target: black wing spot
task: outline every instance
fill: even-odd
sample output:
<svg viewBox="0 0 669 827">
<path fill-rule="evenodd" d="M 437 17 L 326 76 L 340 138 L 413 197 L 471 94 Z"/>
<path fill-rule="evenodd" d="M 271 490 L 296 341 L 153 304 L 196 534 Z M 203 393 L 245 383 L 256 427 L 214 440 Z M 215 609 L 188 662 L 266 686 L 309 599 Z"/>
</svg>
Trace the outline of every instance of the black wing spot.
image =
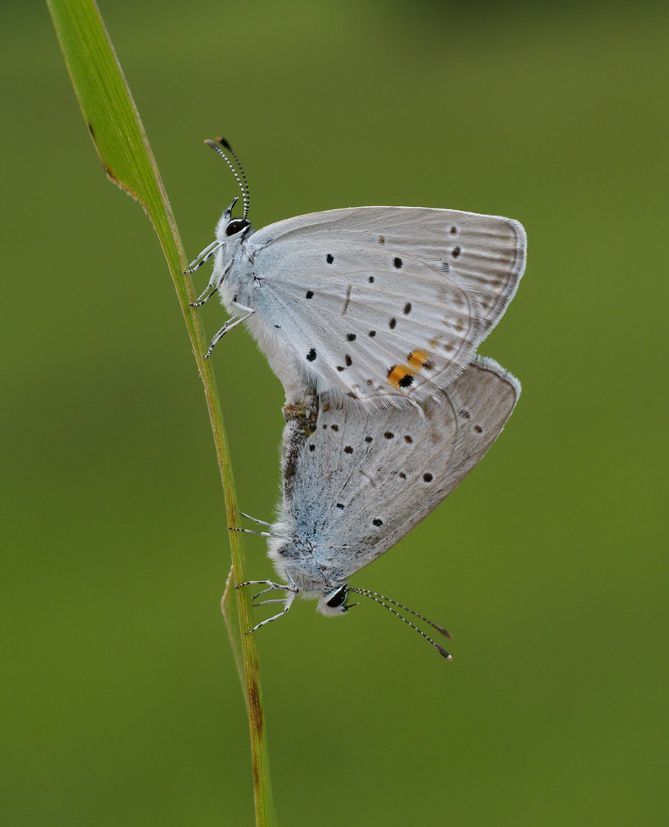
<svg viewBox="0 0 669 827">
<path fill-rule="evenodd" d="M 366 436 L 365 438 L 365 442 L 370 443 L 373 441 L 373 437 L 371 436 Z"/>
<path fill-rule="evenodd" d="M 404 439 L 407 444 L 412 444 L 413 442 L 413 438 L 409 435 L 405 435 Z"/>
<path fill-rule="evenodd" d="M 356 340 L 356 334 L 352 333 L 348 333 L 346 337 L 348 341 L 350 341 L 351 342 Z"/>
<path fill-rule="evenodd" d="M 423 476 L 423 480 L 428 483 L 432 481 L 433 479 L 433 475 L 430 473 L 425 473 Z"/>
<path fill-rule="evenodd" d="M 328 264 L 332 264 L 334 261 L 334 257 L 332 254 L 328 253 L 326 257 L 326 260 Z"/>
<path fill-rule="evenodd" d="M 465 419 L 470 419 L 470 414 L 468 410 L 463 408 L 459 412 L 460 416 Z"/>
<path fill-rule="evenodd" d="M 349 356 L 351 355 L 346 354 L 345 357 L 345 363 L 347 367 L 350 367 L 352 364 L 352 358 Z"/>
<path fill-rule="evenodd" d="M 397 323 L 395 318 L 394 317 L 389 320 L 389 325 L 390 329 L 394 329 L 395 328 Z"/>
<path fill-rule="evenodd" d="M 370 332 L 369 330 L 368 336 L 373 338 L 374 337 L 376 336 L 376 332 L 375 330 L 371 330 Z"/>
<path fill-rule="evenodd" d="M 326 430 L 328 427 L 328 425 L 324 423 L 322 426 L 323 430 Z"/>
<path fill-rule="evenodd" d="M 369 276 L 368 279 L 368 281 L 370 284 L 375 282 L 374 276 Z"/>
<path fill-rule="evenodd" d="M 336 424 L 332 424 L 331 426 L 331 430 L 335 432 L 338 432 L 339 430 L 339 426 Z"/>
<path fill-rule="evenodd" d="M 382 235 L 380 235 L 378 239 L 379 244 L 384 244 L 385 242 L 385 237 Z"/>
<path fill-rule="evenodd" d="M 345 446 L 344 450 L 346 454 L 351 454 L 353 453 L 353 449 L 352 446 Z"/>
<path fill-rule="evenodd" d="M 461 253 L 461 247 L 456 245 L 453 249 L 451 254 L 453 258 L 458 258 Z"/>
<path fill-rule="evenodd" d="M 308 290 L 305 295 L 305 298 L 308 300 L 312 298 L 314 294 L 313 292 L 314 291 Z"/>
<path fill-rule="evenodd" d="M 345 507 L 343 503 L 336 503 L 336 507 L 341 510 L 343 510 Z"/>
<path fill-rule="evenodd" d="M 312 453 L 314 451 L 316 447 L 314 443 L 312 443 L 309 445 L 309 449 Z"/>
<path fill-rule="evenodd" d="M 387 430 L 384 434 L 384 437 L 389 440 L 394 438 L 394 434 L 392 432 L 388 431 Z"/>
<path fill-rule="evenodd" d="M 414 376 L 408 373 L 399 380 L 399 386 L 404 388 L 409 387 L 413 384 L 414 380 Z"/>
<path fill-rule="evenodd" d="M 309 352 L 307 353 L 306 358 L 309 361 L 313 362 L 317 357 L 317 353 L 315 349 L 311 348 Z"/>
<path fill-rule="evenodd" d="M 406 473 L 402 472 L 398 472 L 400 473 L 398 475 L 401 479 L 406 480 Z"/>
<path fill-rule="evenodd" d="M 344 371 L 344 366 L 337 366 L 336 369 L 340 372 Z"/>
<path fill-rule="evenodd" d="M 396 256 L 393 260 L 393 264 L 396 269 L 400 269 L 402 267 L 403 263 L 402 259 Z"/>
<path fill-rule="evenodd" d="M 411 312 L 412 308 L 412 307 L 411 303 L 407 302 L 404 307 L 403 311 L 405 315 L 407 315 Z"/>
<path fill-rule="evenodd" d="M 372 522 L 374 526 L 379 527 L 384 524 L 383 523 L 382 520 L 378 518 L 374 518 Z"/>
<path fill-rule="evenodd" d="M 456 234 L 457 232 L 457 227 L 455 226 L 451 226 L 450 231 L 451 234 Z"/>
<path fill-rule="evenodd" d="M 483 428 L 479 425 L 475 425 L 474 427 L 474 431 L 479 434 L 483 432 Z"/>
</svg>

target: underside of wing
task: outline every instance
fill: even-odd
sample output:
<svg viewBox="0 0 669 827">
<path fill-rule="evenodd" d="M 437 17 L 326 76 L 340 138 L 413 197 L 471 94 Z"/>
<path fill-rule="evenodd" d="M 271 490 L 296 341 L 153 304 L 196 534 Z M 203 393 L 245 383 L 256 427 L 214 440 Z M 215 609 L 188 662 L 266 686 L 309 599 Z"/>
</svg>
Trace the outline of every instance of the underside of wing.
<svg viewBox="0 0 669 827">
<path fill-rule="evenodd" d="M 314 557 L 325 570 L 336 571 L 338 577 L 347 577 L 389 549 L 446 497 L 478 462 L 502 430 L 513 409 L 521 388 L 517 381 L 492 360 L 477 358 L 443 395 L 441 404 L 430 400 L 420 409 L 406 408 L 364 413 L 353 404 L 322 405 L 315 432 L 305 441 L 291 471 L 292 485 L 289 498 L 283 502 L 283 511 L 303 548 L 313 548 Z"/>
<path fill-rule="evenodd" d="M 312 376 L 320 392 L 334 389 L 360 400 L 424 400 L 450 384 L 466 367 L 481 341 L 500 318 L 516 290 L 525 264 L 525 235 L 521 225 L 509 219 L 448 210 L 396 207 L 363 207 L 317 213 L 283 221 L 256 232 L 249 241 L 255 281 L 255 303 L 263 318 Z"/>
</svg>

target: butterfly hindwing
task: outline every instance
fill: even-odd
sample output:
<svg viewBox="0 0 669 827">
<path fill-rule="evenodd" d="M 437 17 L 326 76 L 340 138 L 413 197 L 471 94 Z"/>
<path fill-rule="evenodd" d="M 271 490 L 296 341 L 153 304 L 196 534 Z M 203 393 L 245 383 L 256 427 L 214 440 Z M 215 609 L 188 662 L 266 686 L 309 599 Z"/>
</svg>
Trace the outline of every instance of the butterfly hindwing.
<svg viewBox="0 0 669 827">
<path fill-rule="evenodd" d="M 518 382 L 492 360 L 477 358 L 443 395 L 443 400 L 425 402 L 422 412 L 412 408 L 389 408 L 366 413 L 347 401 L 322 405 L 314 433 L 303 441 L 291 461 L 289 486 L 284 481 L 284 496 L 280 511 L 281 531 L 293 535 L 296 547 L 309 550 L 318 565 L 344 578 L 376 559 L 404 536 L 448 495 L 478 462 L 504 427 L 521 390 Z M 284 480 L 288 474 L 284 464 Z"/>
<path fill-rule="evenodd" d="M 333 389 L 358 399 L 409 398 L 419 402 L 447 386 L 464 370 L 481 341 L 498 321 L 515 292 L 524 268 L 525 236 L 520 224 L 509 219 L 439 209 L 392 207 L 363 207 L 315 213 L 276 223 L 251 235 L 249 246 L 255 288 L 253 301 L 263 322 L 273 331 L 288 358 L 293 358 L 321 392 Z"/>
</svg>

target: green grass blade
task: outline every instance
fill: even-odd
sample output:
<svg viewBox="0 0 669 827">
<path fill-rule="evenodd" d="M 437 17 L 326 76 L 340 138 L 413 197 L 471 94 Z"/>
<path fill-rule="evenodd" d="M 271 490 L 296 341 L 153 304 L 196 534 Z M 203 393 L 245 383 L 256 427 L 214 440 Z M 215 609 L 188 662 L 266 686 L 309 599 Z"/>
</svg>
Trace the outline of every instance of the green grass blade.
<svg viewBox="0 0 669 827">
<path fill-rule="evenodd" d="M 167 262 L 203 385 L 223 488 L 228 525 L 235 526 L 237 510 L 233 476 L 223 419 L 213 374 L 209 363 L 201 357 L 207 346 L 198 316 L 188 305 L 195 298 L 191 282 L 182 276 L 186 261 L 173 214 L 137 110 L 97 6 L 92 0 L 46 0 L 76 95 L 100 160 L 109 179 L 139 202 L 154 227 Z M 242 590 L 229 589 L 224 611 L 245 694 L 250 732 L 256 823 L 261 826 L 275 823 L 259 678 L 258 662 L 253 636 L 244 633 L 252 625 L 248 600 Z M 232 562 L 230 583 L 244 581 L 243 562 L 239 534 L 231 532 L 229 536 Z"/>
</svg>

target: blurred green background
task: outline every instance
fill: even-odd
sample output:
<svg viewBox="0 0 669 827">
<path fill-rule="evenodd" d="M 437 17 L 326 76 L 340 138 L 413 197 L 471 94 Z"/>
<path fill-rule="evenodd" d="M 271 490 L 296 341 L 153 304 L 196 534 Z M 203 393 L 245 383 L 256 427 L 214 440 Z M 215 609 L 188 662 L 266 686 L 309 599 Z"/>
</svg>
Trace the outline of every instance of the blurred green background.
<svg viewBox="0 0 669 827">
<path fill-rule="evenodd" d="M 459 490 L 395 549 L 353 580 L 440 618 L 455 632 L 450 666 L 370 602 L 336 623 L 314 615 L 312 604 L 297 604 L 287 619 L 259 635 L 275 794 L 282 825 L 629 825 L 666 823 L 667 590 L 665 477 L 667 302 L 667 14 L 662 4 L 478 4 L 387 2 L 110 2 L 101 6 L 153 145 L 189 254 L 201 250 L 234 190 L 231 176 L 200 140 L 223 132 L 239 150 L 251 179 L 255 227 L 307 211 L 361 204 L 430 205 L 509 215 L 524 221 L 530 239 L 527 273 L 509 313 L 482 348 L 521 378 L 525 393 L 501 440 Z M 221 495 L 204 403 L 183 325 L 157 242 L 139 208 L 106 182 L 81 119 L 45 7 L 5 0 L 0 45 L 3 266 L 2 529 L 3 734 L 2 808 L 7 825 L 247 825 L 252 819 L 248 745 L 242 699 L 218 606 L 229 562 Z M 215 361 L 232 447 L 241 506 L 268 518 L 277 496 L 281 389 L 247 334 L 237 330 L 217 351 Z M 270 575 L 261 539 L 246 542 L 249 574 Z M 224 311 L 213 305 L 204 313 L 208 332 L 220 325 Z"/>
</svg>

